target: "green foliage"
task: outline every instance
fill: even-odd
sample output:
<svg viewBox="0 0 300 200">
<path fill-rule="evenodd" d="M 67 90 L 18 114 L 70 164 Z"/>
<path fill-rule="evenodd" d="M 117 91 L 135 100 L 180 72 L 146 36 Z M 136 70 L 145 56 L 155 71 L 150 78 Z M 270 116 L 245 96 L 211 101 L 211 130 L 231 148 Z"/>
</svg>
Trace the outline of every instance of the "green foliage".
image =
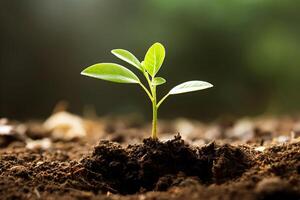
<svg viewBox="0 0 300 200">
<path fill-rule="evenodd" d="M 207 82 L 203 81 L 188 81 L 178 85 L 171 89 L 169 93 L 170 95 L 177 94 L 185 93 L 195 91 L 206 89 L 212 87 L 213 87 L 213 85 Z"/>
<path fill-rule="evenodd" d="M 140 70 L 143 71 L 143 68 L 140 62 L 133 54 L 126 50 L 120 49 L 115 49 L 111 51 L 115 56 L 134 66 Z"/>
<path fill-rule="evenodd" d="M 146 54 L 144 59 L 143 66 L 152 77 L 154 77 L 161 67 L 165 57 L 165 50 L 162 44 L 158 43 L 155 43 L 149 48 Z"/>
<path fill-rule="evenodd" d="M 201 90 L 213 87 L 213 85 L 207 82 L 194 80 L 195 81 L 188 81 L 178 85 L 173 88 L 157 103 L 156 87 L 165 83 L 167 81 L 161 77 L 155 77 L 162 65 L 165 57 L 165 49 L 162 44 L 158 43 L 154 43 L 148 50 L 145 56 L 144 61 L 140 62 L 133 54 L 126 50 L 120 49 L 111 50 L 113 54 L 122 60 L 134 66 L 141 71 L 145 78 L 148 84 L 148 88 L 144 85 L 134 73 L 126 68 L 120 65 L 112 63 L 101 63 L 93 65 L 83 70 L 81 73 L 83 75 L 92 77 L 108 81 L 120 83 L 135 83 L 139 84 L 146 93 L 152 103 L 153 115 L 152 134 L 152 138 L 155 139 L 157 138 L 156 128 L 157 120 L 157 112 L 159 107 L 169 95 L 179 94 Z"/>
<path fill-rule="evenodd" d="M 100 64 L 95 64 L 87 68 L 80 73 L 83 75 L 89 76 L 91 77 L 108 81 L 119 83 L 139 83 L 140 81 L 139 79 L 133 72 L 126 68 L 120 65 L 112 63 L 98 63 Z"/>
<path fill-rule="evenodd" d="M 152 85 L 155 86 L 161 85 L 167 82 L 166 81 L 164 78 L 160 77 L 155 77 L 152 82 Z"/>
</svg>

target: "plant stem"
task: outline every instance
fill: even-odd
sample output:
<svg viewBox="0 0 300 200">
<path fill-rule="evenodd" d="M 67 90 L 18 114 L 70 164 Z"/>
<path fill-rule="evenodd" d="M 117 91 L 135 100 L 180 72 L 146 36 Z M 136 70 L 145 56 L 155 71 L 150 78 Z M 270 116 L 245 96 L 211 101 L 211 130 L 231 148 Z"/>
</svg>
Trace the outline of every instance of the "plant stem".
<svg viewBox="0 0 300 200">
<path fill-rule="evenodd" d="M 152 121 L 152 136 L 151 134 L 152 139 L 157 139 L 157 105 L 156 90 L 156 86 L 152 86 L 151 88 L 153 100 L 152 101 L 153 118 Z"/>
<path fill-rule="evenodd" d="M 157 104 L 157 110 L 159 107 L 170 94 L 169 93 L 165 95 Z"/>
<path fill-rule="evenodd" d="M 141 83 L 139 83 L 140 85 L 144 90 L 152 102 L 153 97 L 152 96 L 146 87 Z"/>
</svg>

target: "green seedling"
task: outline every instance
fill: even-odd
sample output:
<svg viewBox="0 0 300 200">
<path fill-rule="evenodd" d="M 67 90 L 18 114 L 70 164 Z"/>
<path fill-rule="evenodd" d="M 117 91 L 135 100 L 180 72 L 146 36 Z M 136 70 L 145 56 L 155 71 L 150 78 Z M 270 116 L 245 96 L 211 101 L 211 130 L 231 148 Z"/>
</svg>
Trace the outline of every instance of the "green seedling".
<svg viewBox="0 0 300 200">
<path fill-rule="evenodd" d="M 112 63 L 98 63 L 84 69 L 81 73 L 83 75 L 95 78 L 118 83 L 129 83 L 136 84 L 140 85 L 142 89 L 146 92 L 152 104 L 153 115 L 152 126 L 152 133 L 151 137 L 154 139 L 157 139 L 157 114 L 158 110 L 161 105 L 170 95 L 174 95 L 184 93 L 201 90 L 213 87 L 213 85 L 207 82 L 195 80 L 182 83 L 178 85 L 173 88 L 163 97 L 158 101 L 156 91 L 158 86 L 167 83 L 165 79 L 161 77 L 156 77 L 156 75 L 160 69 L 163 63 L 165 56 L 165 49 L 162 44 L 158 43 L 154 43 L 148 50 L 142 62 L 139 61 L 133 54 L 126 50 L 122 49 L 115 49 L 111 51 L 115 56 L 124 61 L 132 65 L 140 71 L 144 76 L 149 87 L 146 87 L 134 73 L 128 69 L 118 64 Z"/>
</svg>

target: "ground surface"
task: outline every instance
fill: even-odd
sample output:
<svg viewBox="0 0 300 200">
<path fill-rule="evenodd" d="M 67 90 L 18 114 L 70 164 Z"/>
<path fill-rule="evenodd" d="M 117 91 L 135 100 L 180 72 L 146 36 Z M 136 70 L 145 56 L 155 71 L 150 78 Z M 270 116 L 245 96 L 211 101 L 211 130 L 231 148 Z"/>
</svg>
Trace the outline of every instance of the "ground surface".
<svg viewBox="0 0 300 200">
<path fill-rule="evenodd" d="M 220 120 L 214 123 L 204 124 L 197 121 L 182 119 L 160 122 L 160 141 L 148 139 L 149 125 L 141 123 L 134 118 L 105 118 L 88 120 L 63 112 L 54 115 L 45 122 L 34 122 L 23 123 L 0 119 L 0 199 L 114 199 L 127 200 L 164 199 L 168 200 L 177 199 L 300 199 L 300 118 L 294 117 L 267 117 L 251 119 L 227 120 Z"/>
</svg>

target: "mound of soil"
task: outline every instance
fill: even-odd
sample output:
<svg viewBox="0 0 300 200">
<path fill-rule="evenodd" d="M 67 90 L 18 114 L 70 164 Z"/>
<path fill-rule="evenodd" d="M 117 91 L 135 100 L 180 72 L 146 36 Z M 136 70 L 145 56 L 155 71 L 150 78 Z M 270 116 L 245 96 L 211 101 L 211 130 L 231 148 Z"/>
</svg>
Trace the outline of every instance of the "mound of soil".
<svg viewBox="0 0 300 200">
<path fill-rule="evenodd" d="M 230 180 L 239 176 L 250 167 L 252 163 L 247 152 L 235 147 L 228 145 L 218 146 L 214 142 L 200 148 L 188 146 L 178 134 L 175 139 L 163 142 L 149 138 L 144 140 L 143 144 L 135 145 L 130 145 L 126 148 L 122 148 L 119 144 L 107 141 L 101 141 L 95 148 L 92 155 L 83 159 L 82 163 L 85 168 L 88 179 L 85 181 L 95 183 L 100 182 L 100 184 L 106 183 L 110 192 L 125 194 L 130 194 L 138 192 L 153 191 L 166 191 L 169 187 L 180 185 L 188 176 L 203 184 L 221 183 Z"/>
</svg>

